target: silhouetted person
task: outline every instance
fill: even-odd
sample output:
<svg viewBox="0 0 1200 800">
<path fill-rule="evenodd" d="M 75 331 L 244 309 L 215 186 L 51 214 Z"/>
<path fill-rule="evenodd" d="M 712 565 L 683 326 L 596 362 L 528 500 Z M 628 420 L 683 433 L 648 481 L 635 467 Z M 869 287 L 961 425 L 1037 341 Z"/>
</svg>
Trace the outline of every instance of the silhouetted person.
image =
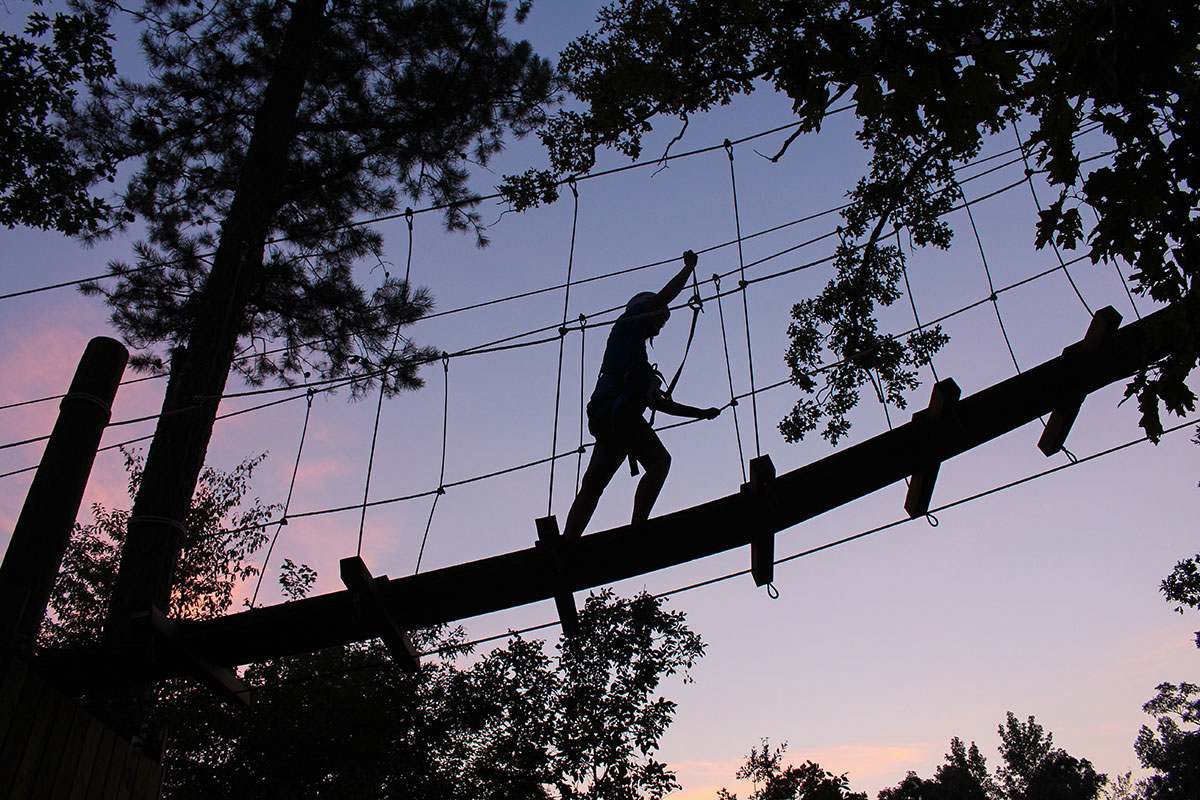
<svg viewBox="0 0 1200 800">
<path fill-rule="evenodd" d="M 711 420 L 720 414 L 719 408 L 700 409 L 678 403 L 667 397 L 662 388 L 662 378 L 648 360 L 645 344 L 660 332 L 670 316 L 669 305 L 683 290 L 698 261 L 696 254 L 689 250 L 684 253 L 684 268 L 658 292 L 641 292 L 631 298 L 609 334 L 598 380 L 587 407 L 589 430 L 595 439 L 595 445 L 579 491 L 568 514 L 563 531 L 565 537 L 580 537 L 589 522 L 601 495 L 626 457 L 637 460 L 645 472 L 635 491 L 632 524 L 638 525 L 646 521 L 664 483 L 671 463 L 671 456 L 643 415 L 647 408 L 673 415 Z"/>
</svg>

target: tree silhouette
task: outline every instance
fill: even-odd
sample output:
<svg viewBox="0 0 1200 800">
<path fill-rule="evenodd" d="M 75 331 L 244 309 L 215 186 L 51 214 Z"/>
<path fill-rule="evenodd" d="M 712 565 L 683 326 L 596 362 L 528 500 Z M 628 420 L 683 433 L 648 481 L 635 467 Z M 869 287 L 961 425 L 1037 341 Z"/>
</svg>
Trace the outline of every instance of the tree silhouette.
<svg viewBox="0 0 1200 800">
<path fill-rule="evenodd" d="M 136 264 L 113 264 L 114 281 L 90 288 L 108 298 L 116 327 L 139 349 L 134 364 L 169 367 L 170 379 L 134 508 L 107 632 L 114 647 L 134 636 L 127 624 L 134 611 L 167 603 L 180 544 L 179 528 L 204 460 L 216 410 L 232 367 L 251 382 L 358 376 L 350 391 L 363 392 L 376 381 L 387 394 L 419 385 L 417 363 L 433 354 L 400 334 L 400 329 L 429 310 L 431 298 L 388 270 L 371 292 L 357 283 L 351 269 L 364 258 L 381 258 L 382 234 L 352 222 L 360 215 L 392 212 L 416 197 L 445 206 L 443 221 L 453 229 L 479 227 L 467 201 L 468 166 L 489 161 L 509 132 L 521 134 L 543 118 L 542 104 L 550 98 L 550 67 L 526 44 L 503 36 L 508 6 L 498 0 L 435 0 L 412 2 L 298 0 L 283 4 L 261 0 L 153 0 L 138 12 L 105 0 L 79 0 L 80 7 L 97 13 L 132 13 L 142 26 L 141 45 L 151 75 L 147 81 L 120 80 L 98 92 L 71 119 L 87 156 L 112 148 L 135 168 L 117 199 L 122 211 L 144 221 L 147 237 L 136 246 Z"/>
<path fill-rule="evenodd" d="M 798 767 L 790 765 L 782 766 L 787 746 L 772 747 L 765 738 L 759 747 L 752 747 L 743 766 L 736 773 L 736 779 L 752 781 L 755 788 L 746 800 L 867 800 L 866 794 L 849 791 L 847 776 L 828 772 L 812 761 L 806 761 Z M 718 800 L 737 800 L 737 796 L 723 788 L 718 793 Z"/>
<path fill-rule="evenodd" d="M 1200 80 L 1200 10 L 1188 0 L 1140 4 L 1043 0 L 1015 4 L 976 0 L 950 4 L 915 0 L 788 1 L 614 0 L 600 12 L 598 28 L 569 44 L 559 62 L 566 86 L 584 105 L 555 114 L 541 130 L 551 168 L 510 177 L 504 187 L 514 206 L 523 207 L 555 197 L 555 179 L 589 170 L 603 145 L 636 159 L 653 121 L 688 117 L 757 90 L 778 91 L 790 98 L 799 125 L 771 160 L 782 158 L 796 137 L 821 128 L 824 115 L 840 103 L 853 101 L 859 140 L 870 153 L 869 172 L 850 190 L 833 276 L 820 294 L 794 305 L 787 358 L 793 382 L 805 393 L 779 426 L 786 439 L 798 440 L 824 422 L 823 435 L 835 443 L 850 429 L 847 416 L 873 371 L 891 403 L 903 406 L 903 392 L 915 386 L 917 369 L 946 339 L 936 327 L 902 345 L 879 332 L 875 311 L 898 300 L 904 260 L 900 247 L 886 243 L 891 226 L 905 229 L 917 245 L 949 246 L 952 231 L 940 216 L 961 200 L 952 167 L 977 155 L 984 139 L 1030 115 L 1034 125 L 1025 143 L 1058 195 L 1039 215 L 1036 244 L 1074 247 L 1082 237 L 1081 209 L 1089 205 L 1099 217 L 1088 242 L 1092 261 L 1121 258 L 1132 265 L 1136 290 L 1161 302 L 1186 302 L 1198 310 L 1174 335 L 1171 356 L 1139 373 L 1128 389 L 1137 396 L 1146 432 L 1161 434 L 1160 406 L 1179 414 L 1194 409 L 1195 397 L 1184 381 L 1198 359 L 1200 240 L 1193 213 L 1199 203 L 1200 137 L 1196 132 Z M 1116 153 L 1112 164 L 1085 174 L 1073 136 L 1094 121 L 1114 140 Z M 828 351 L 845 361 L 824 372 L 826 385 L 817 388 L 814 378 Z"/>
<path fill-rule="evenodd" d="M 477 798 L 658 798 L 679 786 L 671 770 L 653 757 L 676 705 L 658 694 L 663 678 L 688 671 L 702 655 L 703 643 L 686 627 L 683 616 L 646 594 L 626 599 L 604 592 L 590 596 L 580 614 L 580 632 L 549 654 L 544 642 L 514 637 L 502 647 L 480 656 L 463 645 L 463 630 L 444 628 L 413 632 L 420 649 L 445 649 L 444 656 L 428 658 L 415 676 L 396 668 L 382 643 L 374 641 L 250 665 L 242 679 L 256 690 L 250 708 L 234 709 L 205 690 L 176 680 L 159 686 L 157 716 L 167 733 L 164 795 L 169 798 L 390 797 L 473 800 Z M 265 541 L 262 525 L 274 509 L 247 499 L 250 477 L 262 458 L 252 458 L 228 473 L 206 468 L 187 520 L 193 539 L 180 562 L 170 613 L 190 619 L 228 614 L 239 583 L 258 574 L 253 559 Z M 94 523 L 77 526 L 52 597 L 51 614 L 40 642 L 43 649 L 90 649 L 98 643 L 106 605 L 114 585 L 129 511 L 96 505 Z M 278 576 L 287 597 L 300 600 L 312 587 L 317 575 L 309 567 L 285 561 Z M 141 460 L 128 456 L 130 494 L 137 492 Z"/>
<path fill-rule="evenodd" d="M 1188 682 L 1174 683 L 1165 682 L 1157 685 L 1157 695 L 1143 706 L 1143 710 L 1154 717 L 1154 727 L 1142 726 L 1135 742 L 1135 750 L 1143 767 L 1155 772 L 1139 784 L 1145 800 L 1176 800 L 1200 796 L 1200 687 Z M 1176 606 L 1175 610 L 1182 614 L 1185 607 L 1200 611 L 1200 554 L 1178 562 L 1160 587 L 1165 598 Z M 1200 649 L 1200 632 L 1196 633 L 1196 645 Z M 1195 441 L 1200 444 L 1200 434 Z"/>
</svg>

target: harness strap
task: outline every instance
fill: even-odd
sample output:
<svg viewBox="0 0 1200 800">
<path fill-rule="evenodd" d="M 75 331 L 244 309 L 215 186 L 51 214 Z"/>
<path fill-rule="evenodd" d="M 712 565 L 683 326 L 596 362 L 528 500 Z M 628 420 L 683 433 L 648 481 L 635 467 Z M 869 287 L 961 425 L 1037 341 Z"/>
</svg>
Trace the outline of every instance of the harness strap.
<svg viewBox="0 0 1200 800">
<path fill-rule="evenodd" d="M 703 301 L 701 297 L 695 272 L 693 270 L 693 294 L 687 304 L 692 311 L 689 332 L 683 355 L 676 371 L 667 385 L 664 394 L 668 399 L 672 399 L 673 392 L 680 379 L 693 343 L 699 316 L 703 309 Z M 639 472 L 638 464 L 634 455 L 630 452 L 628 459 L 631 476 L 637 476 Z M 651 413 L 650 424 L 653 425 L 656 415 L 656 410 L 652 409 Z"/>
</svg>

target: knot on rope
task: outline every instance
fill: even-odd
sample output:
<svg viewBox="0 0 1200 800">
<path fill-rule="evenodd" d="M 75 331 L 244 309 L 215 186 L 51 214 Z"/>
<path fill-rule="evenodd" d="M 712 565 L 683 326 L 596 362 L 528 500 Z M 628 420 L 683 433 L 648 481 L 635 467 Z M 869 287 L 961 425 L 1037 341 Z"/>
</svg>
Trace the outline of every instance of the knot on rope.
<svg viewBox="0 0 1200 800">
<path fill-rule="evenodd" d="M 309 387 L 306 391 L 306 401 L 311 407 L 311 405 L 316 393 L 315 389 L 313 387 Z"/>
<path fill-rule="evenodd" d="M 404 213 L 404 217 L 406 221 L 408 228 L 411 233 L 413 225 L 414 212 L 411 207 L 406 207 Z"/>
<path fill-rule="evenodd" d="M 586 314 L 580 313 L 578 319 L 580 326 L 581 331 L 586 328 L 588 321 Z"/>
<path fill-rule="evenodd" d="M 578 198 L 578 192 L 576 180 L 575 176 L 569 176 L 566 182 L 572 193 L 575 198 Z"/>
<path fill-rule="evenodd" d="M 575 452 L 580 455 L 584 455 L 586 451 L 586 447 L 584 445 L 580 445 Z"/>
<path fill-rule="evenodd" d="M 711 279 L 714 284 L 714 287 L 719 293 L 720 289 L 721 277 L 718 273 L 714 273 L 711 278 Z"/>
<path fill-rule="evenodd" d="M 559 337 L 565 337 L 570 330 L 565 326 L 561 326 L 557 329 Z"/>
<path fill-rule="evenodd" d="M 1071 464 L 1075 464 L 1079 461 L 1078 457 L 1072 452 L 1064 446 L 1061 448 L 1063 453 L 1066 455 Z"/>
<path fill-rule="evenodd" d="M 738 405 L 738 401 L 736 397 L 731 399 L 728 405 L 732 408 L 733 407 L 737 407 Z"/>
<path fill-rule="evenodd" d="M 744 279 L 739 279 L 738 282 L 738 287 L 742 289 L 744 289 L 748 284 L 748 282 Z"/>
<path fill-rule="evenodd" d="M 724 149 L 725 149 L 730 160 L 733 160 L 733 145 L 730 139 L 725 138 L 722 145 Z"/>
<path fill-rule="evenodd" d="M 280 519 L 278 523 L 280 527 L 287 526 L 289 522 L 288 518 L 285 516 Z"/>
<path fill-rule="evenodd" d="M 925 518 L 927 522 L 930 526 L 935 528 L 939 526 L 940 522 L 938 518 L 932 513 L 926 513 Z"/>
<path fill-rule="evenodd" d="M 988 297 L 987 299 L 995 304 L 998 300 L 998 296 L 997 293 L 993 291 Z"/>
<path fill-rule="evenodd" d="M 439 485 L 435 491 L 435 495 L 445 495 L 446 491 L 444 486 Z"/>
<path fill-rule="evenodd" d="M 774 600 L 779 598 L 780 593 L 776 586 L 772 582 L 766 583 L 766 591 L 769 597 Z"/>
<path fill-rule="evenodd" d="M 687 306 L 694 312 L 699 313 L 703 311 L 703 300 L 700 295 L 697 293 L 691 296 L 687 302 Z"/>
<path fill-rule="evenodd" d="M 450 361 L 450 354 L 444 350 L 441 355 L 441 362 L 445 371 L 448 372 Z"/>
<path fill-rule="evenodd" d="M 1028 178 L 1033 176 L 1035 173 L 1033 169 L 1027 167 L 1024 171 L 1024 175 Z"/>
</svg>

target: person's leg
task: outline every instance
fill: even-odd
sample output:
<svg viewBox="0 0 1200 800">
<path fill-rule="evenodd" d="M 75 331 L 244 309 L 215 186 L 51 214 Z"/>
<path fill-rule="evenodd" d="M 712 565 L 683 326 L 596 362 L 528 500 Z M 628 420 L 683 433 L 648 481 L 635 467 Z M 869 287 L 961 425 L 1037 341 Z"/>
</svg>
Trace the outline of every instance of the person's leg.
<svg viewBox="0 0 1200 800">
<path fill-rule="evenodd" d="M 579 492 L 576 496 L 568 513 L 563 530 L 562 535 L 569 538 L 581 536 L 594 512 L 601 495 L 625 458 L 626 450 L 605 440 L 597 440 L 581 483 Z"/>
<path fill-rule="evenodd" d="M 631 523 L 635 526 L 639 526 L 647 520 L 669 472 L 671 456 L 648 423 L 638 427 L 631 441 L 630 449 L 644 469 L 644 475 L 636 487 Z"/>
</svg>

